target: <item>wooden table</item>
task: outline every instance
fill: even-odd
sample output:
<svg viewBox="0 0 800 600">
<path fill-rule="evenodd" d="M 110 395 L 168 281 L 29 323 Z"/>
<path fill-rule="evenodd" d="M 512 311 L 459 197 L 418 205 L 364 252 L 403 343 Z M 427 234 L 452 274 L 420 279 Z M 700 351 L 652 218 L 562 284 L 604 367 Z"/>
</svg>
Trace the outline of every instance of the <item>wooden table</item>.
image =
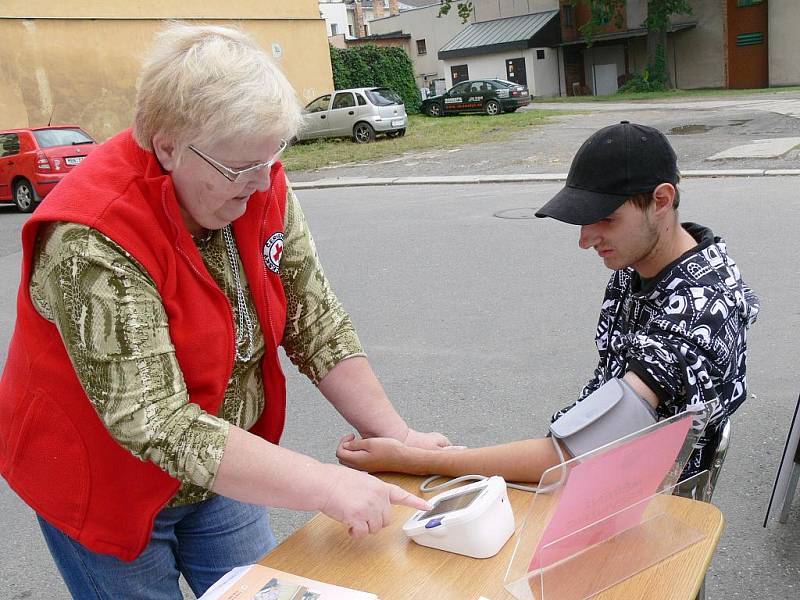
<svg viewBox="0 0 800 600">
<path fill-rule="evenodd" d="M 488 559 L 474 559 L 420 546 L 409 540 L 402 531 L 402 525 L 415 511 L 404 507 L 395 507 L 392 524 L 380 532 L 359 540 L 349 539 L 342 525 L 322 515 L 316 516 L 266 556 L 261 564 L 308 578 L 374 593 L 384 600 L 476 600 L 481 596 L 494 600 L 514 600 L 503 586 L 503 580 L 515 546 L 516 533 L 496 556 Z M 704 539 L 594 597 L 600 600 L 694 600 L 704 577 L 723 528 L 723 517 L 718 508 L 712 505 L 677 497 L 668 497 L 669 512 L 705 535 Z M 532 499 L 529 493 L 509 489 L 518 529 Z M 384 479 L 416 492 L 421 478 L 415 476 L 387 475 Z"/>
</svg>

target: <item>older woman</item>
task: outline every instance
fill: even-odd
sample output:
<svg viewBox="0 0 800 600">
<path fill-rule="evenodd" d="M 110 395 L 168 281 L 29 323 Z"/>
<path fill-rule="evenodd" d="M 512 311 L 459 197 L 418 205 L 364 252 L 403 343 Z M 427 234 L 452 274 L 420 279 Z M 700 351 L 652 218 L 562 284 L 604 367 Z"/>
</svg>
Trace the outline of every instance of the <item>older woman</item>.
<svg viewBox="0 0 800 600">
<path fill-rule="evenodd" d="M 300 123 L 301 113 L 290 84 L 262 50 L 244 33 L 222 27 L 173 24 L 161 32 L 140 76 L 134 126 L 106 142 L 50 195 L 23 229 L 23 271 L 16 326 L 0 388 L 0 467 L 6 480 L 36 512 L 49 549 L 75 598 L 181 598 L 177 576 L 182 572 L 197 595 L 232 567 L 256 561 L 274 545 L 264 505 L 320 511 L 344 523 L 355 537 L 376 531 L 388 523 L 392 502 L 425 508 L 425 502 L 364 473 L 321 462 L 277 446 L 284 424 L 285 384 L 277 353 L 279 344 L 336 408 L 363 436 L 384 436 L 428 449 L 449 444 L 441 434 L 415 432 L 395 411 L 369 366 L 350 320 L 326 281 L 299 205 L 277 159 Z"/>
</svg>

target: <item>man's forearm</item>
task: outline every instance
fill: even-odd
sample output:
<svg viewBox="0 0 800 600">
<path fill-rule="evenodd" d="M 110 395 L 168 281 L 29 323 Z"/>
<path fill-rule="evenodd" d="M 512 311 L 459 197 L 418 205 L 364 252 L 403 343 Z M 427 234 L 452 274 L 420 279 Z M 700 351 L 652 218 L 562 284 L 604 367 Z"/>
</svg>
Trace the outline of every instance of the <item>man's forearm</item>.
<svg viewBox="0 0 800 600">
<path fill-rule="evenodd" d="M 525 440 L 489 447 L 446 450 L 426 450 L 410 448 L 404 451 L 402 460 L 405 464 L 395 467 L 401 471 L 421 475 L 438 474 L 448 476 L 458 476 L 466 474 L 476 474 L 488 476 L 499 475 L 508 481 L 537 482 L 544 471 L 560 462 L 551 440 L 545 438 Z"/>
<path fill-rule="evenodd" d="M 402 441 L 406 439 L 409 429 L 405 421 L 395 410 L 366 358 L 358 356 L 346 359 L 337 364 L 320 382 L 318 387 L 321 392 L 348 422 L 356 428 L 362 437 L 388 437 Z"/>
</svg>

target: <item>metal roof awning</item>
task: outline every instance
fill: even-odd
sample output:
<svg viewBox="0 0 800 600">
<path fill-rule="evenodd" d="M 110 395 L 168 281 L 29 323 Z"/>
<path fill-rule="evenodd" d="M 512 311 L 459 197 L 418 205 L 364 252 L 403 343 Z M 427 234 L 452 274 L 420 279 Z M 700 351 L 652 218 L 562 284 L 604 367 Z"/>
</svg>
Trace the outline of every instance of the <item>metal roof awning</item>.
<svg viewBox="0 0 800 600">
<path fill-rule="evenodd" d="M 444 45 L 438 52 L 438 58 L 443 59 L 499 52 L 507 50 L 537 47 L 552 47 L 560 42 L 560 27 L 559 10 L 542 12 L 470 24 Z"/>
<path fill-rule="evenodd" d="M 620 40 L 647 36 L 647 28 L 637 28 L 623 31 L 601 34 L 592 37 L 591 42 L 593 44 L 600 42 Z M 690 21 L 688 22 L 670 24 L 667 29 L 667 33 L 673 33 L 697 27 L 698 21 Z M 558 43 L 559 46 L 585 45 L 590 42 L 585 38 L 579 38 L 579 39 Z"/>
</svg>

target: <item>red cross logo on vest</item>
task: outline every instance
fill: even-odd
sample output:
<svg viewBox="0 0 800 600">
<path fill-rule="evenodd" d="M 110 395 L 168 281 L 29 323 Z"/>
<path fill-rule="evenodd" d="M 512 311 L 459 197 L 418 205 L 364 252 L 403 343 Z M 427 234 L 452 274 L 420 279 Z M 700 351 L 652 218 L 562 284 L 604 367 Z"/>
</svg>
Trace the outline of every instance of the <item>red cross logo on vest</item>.
<svg viewBox="0 0 800 600">
<path fill-rule="evenodd" d="M 284 245 L 284 236 L 283 232 L 274 232 L 263 245 L 262 252 L 265 264 L 268 269 L 274 273 L 278 273 Z"/>
</svg>

